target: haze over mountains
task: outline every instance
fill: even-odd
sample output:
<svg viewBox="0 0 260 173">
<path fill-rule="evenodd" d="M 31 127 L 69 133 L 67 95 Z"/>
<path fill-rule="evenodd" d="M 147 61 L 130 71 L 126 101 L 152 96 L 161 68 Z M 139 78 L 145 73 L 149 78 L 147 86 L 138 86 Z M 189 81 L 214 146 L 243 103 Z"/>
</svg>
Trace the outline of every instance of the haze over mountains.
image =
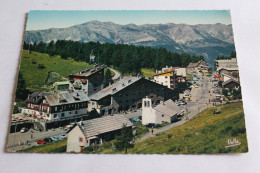
<svg viewBox="0 0 260 173">
<path fill-rule="evenodd" d="M 103 42 L 119 44 L 131 44 L 139 46 L 163 47 L 173 52 L 182 53 L 187 53 L 199 55 L 203 55 L 210 64 L 213 64 L 217 56 L 222 55 L 230 55 L 231 52 L 235 50 L 232 27 L 232 25 L 227 25 L 218 23 L 216 24 L 200 24 L 196 25 L 180 24 L 169 23 L 165 24 L 154 24 L 134 25 L 136 24 L 121 25 L 110 22 L 91 21 L 86 23 L 65 28 L 53 28 L 44 30 L 30 31 L 26 31 L 25 36 L 25 41 L 28 43 L 38 42 L 42 41 L 47 43 L 53 40 L 70 40 L 83 42 L 87 42 L 91 41 L 105 43 Z"/>
</svg>

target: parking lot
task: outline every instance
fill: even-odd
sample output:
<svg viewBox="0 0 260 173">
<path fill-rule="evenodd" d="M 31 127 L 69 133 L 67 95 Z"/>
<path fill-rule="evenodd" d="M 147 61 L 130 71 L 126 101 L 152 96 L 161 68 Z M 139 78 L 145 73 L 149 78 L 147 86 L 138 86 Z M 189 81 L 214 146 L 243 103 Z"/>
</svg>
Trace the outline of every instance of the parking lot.
<svg viewBox="0 0 260 173">
<path fill-rule="evenodd" d="M 51 137 L 66 133 L 66 131 L 60 128 L 58 128 L 56 129 L 50 130 L 42 132 L 40 132 L 30 129 L 26 132 L 24 133 L 18 132 L 14 133 L 10 133 L 8 137 L 9 139 L 8 138 L 7 150 L 11 152 L 13 151 L 17 151 L 23 149 L 29 148 L 30 147 L 40 145 L 36 143 L 36 140 L 43 139 L 49 137 Z"/>
</svg>

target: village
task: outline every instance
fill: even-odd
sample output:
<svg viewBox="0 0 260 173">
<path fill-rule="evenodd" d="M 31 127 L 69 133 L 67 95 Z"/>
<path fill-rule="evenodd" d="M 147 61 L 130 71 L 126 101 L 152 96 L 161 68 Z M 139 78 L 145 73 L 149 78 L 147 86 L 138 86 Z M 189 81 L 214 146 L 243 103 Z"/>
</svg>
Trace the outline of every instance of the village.
<svg viewBox="0 0 260 173">
<path fill-rule="evenodd" d="M 86 147 L 102 144 L 114 139 L 119 134 L 123 127 L 131 129 L 133 135 L 140 135 L 134 142 L 139 142 L 152 137 L 158 133 L 185 123 L 202 111 L 208 108 L 230 102 L 241 100 L 241 93 L 239 76 L 237 62 L 236 58 L 216 60 L 214 72 L 205 61 L 201 60 L 195 63 L 191 63 L 186 67 L 175 67 L 167 66 L 161 69 L 156 70 L 152 78 L 148 78 L 141 75 L 133 76 L 129 75 L 125 76 L 121 75 L 117 70 L 102 64 L 96 64 L 93 68 L 84 70 L 77 73 L 72 73 L 67 77 L 68 81 L 56 82 L 53 84 L 54 92 L 37 91 L 29 95 L 25 102 L 25 106 L 19 108 L 20 112 L 12 115 L 9 139 L 7 148 L 9 152 L 14 152 L 35 146 L 42 145 L 56 141 L 67 139 L 67 145 L 66 152 L 71 153 L 78 153 L 83 151 Z M 104 88 L 104 69 L 109 68 L 115 74 L 112 78 L 113 82 Z M 136 123 L 140 123 L 142 127 L 149 129 L 148 133 L 138 134 L 136 128 Z M 217 114 L 222 111 L 219 109 L 215 113 Z"/>
</svg>

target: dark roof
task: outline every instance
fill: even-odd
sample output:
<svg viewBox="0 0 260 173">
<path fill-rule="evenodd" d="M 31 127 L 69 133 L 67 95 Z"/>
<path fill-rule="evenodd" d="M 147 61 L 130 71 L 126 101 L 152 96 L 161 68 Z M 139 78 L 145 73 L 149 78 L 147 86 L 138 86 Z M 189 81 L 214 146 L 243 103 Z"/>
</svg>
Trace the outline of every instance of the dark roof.
<svg viewBox="0 0 260 173">
<path fill-rule="evenodd" d="M 88 77 L 104 69 L 106 67 L 103 65 L 96 65 L 94 68 L 88 69 L 85 70 L 74 74 L 70 74 L 69 76 L 73 76 L 84 77 Z"/>
<path fill-rule="evenodd" d="M 111 85 L 110 85 L 102 90 L 90 96 L 91 99 L 94 100 L 99 100 L 109 95 L 112 95 L 118 92 L 134 83 L 140 80 L 141 79 L 143 79 L 140 77 L 124 77 L 122 78 Z"/>
</svg>

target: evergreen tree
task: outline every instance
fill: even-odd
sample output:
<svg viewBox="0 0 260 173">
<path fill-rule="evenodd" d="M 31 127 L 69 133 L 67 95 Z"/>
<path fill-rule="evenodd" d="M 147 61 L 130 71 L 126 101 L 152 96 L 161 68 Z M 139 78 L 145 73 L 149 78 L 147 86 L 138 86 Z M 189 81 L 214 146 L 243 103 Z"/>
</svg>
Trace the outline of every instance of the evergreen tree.
<svg viewBox="0 0 260 173">
<path fill-rule="evenodd" d="M 28 92 L 28 90 L 26 88 L 26 83 L 23 77 L 22 73 L 19 72 L 18 77 L 17 85 L 16 94 L 16 100 L 25 100 L 27 96 Z"/>
<path fill-rule="evenodd" d="M 121 151 L 125 150 L 125 154 L 127 154 L 127 149 L 129 148 L 133 148 L 134 146 L 135 145 L 131 142 L 133 141 L 132 129 L 127 127 L 124 124 L 123 127 L 121 131 L 121 135 L 116 137 L 116 139 L 115 146 L 117 150 Z"/>
<path fill-rule="evenodd" d="M 104 78 L 104 87 L 108 87 L 106 86 L 110 85 L 108 84 L 112 82 L 112 75 L 110 69 L 108 68 L 105 73 Z"/>
</svg>

